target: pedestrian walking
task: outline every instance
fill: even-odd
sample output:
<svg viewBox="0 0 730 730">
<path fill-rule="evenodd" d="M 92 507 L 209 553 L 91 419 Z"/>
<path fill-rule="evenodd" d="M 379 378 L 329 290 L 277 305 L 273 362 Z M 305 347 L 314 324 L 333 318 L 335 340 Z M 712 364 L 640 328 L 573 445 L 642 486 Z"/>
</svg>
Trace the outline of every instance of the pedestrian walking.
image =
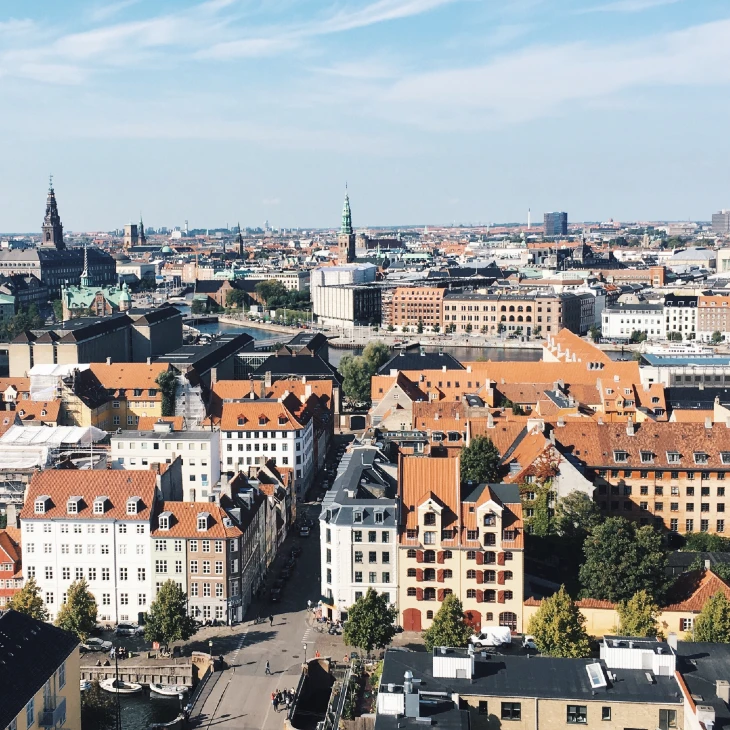
<svg viewBox="0 0 730 730">
<path fill-rule="evenodd" d="M 277 711 L 277 696 L 275 692 L 271 692 L 271 698 L 272 706 L 275 711 Z"/>
<path fill-rule="evenodd" d="M 270 615 L 269 617 L 270 625 L 272 628 L 274 623 L 274 619 L 273 615 Z"/>
<path fill-rule="evenodd" d="M 308 611 L 309 609 L 311 612 L 312 606 L 312 602 L 310 598 L 307 602 L 308 607 Z"/>
<path fill-rule="evenodd" d="M 271 675 L 270 664 L 268 660 L 266 661 L 265 670 L 265 675 Z"/>
</svg>

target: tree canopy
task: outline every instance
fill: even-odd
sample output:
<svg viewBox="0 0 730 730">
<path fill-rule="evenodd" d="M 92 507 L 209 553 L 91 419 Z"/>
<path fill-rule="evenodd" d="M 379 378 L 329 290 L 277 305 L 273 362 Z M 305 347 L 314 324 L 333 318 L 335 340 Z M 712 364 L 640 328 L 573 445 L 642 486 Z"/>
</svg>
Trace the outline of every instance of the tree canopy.
<svg viewBox="0 0 730 730">
<path fill-rule="evenodd" d="M 376 340 L 369 343 L 363 350 L 362 356 L 369 365 L 373 374 L 390 359 L 391 353 L 389 347 L 382 340 Z"/>
<path fill-rule="evenodd" d="M 534 637 L 537 648 L 542 654 L 554 657 L 577 658 L 590 656 L 590 642 L 584 627 L 585 619 L 563 586 L 560 590 L 552 596 L 544 599 L 540 607 L 528 623 L 527 632 Z"/>
<path fill-rule="evenodd" d="M 48 621 L 48 614 L 43 599 L 40 594 L 40 590 L 34 577 L 27 579 L 25 585 L 16 593 L 10 598 L 9 608 L 25 614 L 40 621 Z"/>
<path fill-rule="evenodd" d="M 66 603 L 62 605 L 56 620 L 56 626 L 73 633 L 78 637 L 81 642 L 85 641 L 95 626 L 97 619 L 97 606 L 95 598 L 88 589 L 88 585 L 84 579 L 80 579 L 71 584 L 68 589 Z"/>
<path fill-rule="evenodd" d="M 93 680 L 90 688 L 81 693 L 81 723 L 83 730 L 113 730 L 116 726 L 116 709 L 115 698 L 110 694 L 103 691 L 100 686 L 98 680 Z"/>
<path fill-rule="evenodd" d="M 344 633 L 344 638 L 347 644 L 357 647 L 369 653 L 374 648 L 383 648 L 389 644 L 395 634 L 395 622 L 397 618 L 397 609 L 389 604 L 385 594 L 378 593 L 370 587 L 366 594 L 360 598 L 350 607 Z"/>
<path fill-rule="evenodd" d="M 699 615 L 695 620 L 692 635 L 693 640 L 699 642 L 707 642 L 730 643 L 730 602 L 722 590 L 718 592 L 706 601 Z"/>
<path fill-rule="evenodd" d="M 449 594 L 445 598 L 431 625 L 423 634 L 426 647 L 430 652 L 435 646 L 460 647 L 465 647 L 472 632 L 472 628 L 465 623 L 462 601 L 454 594 Z"/>
<path fill-rule="evenodd" d="M 461 481 L 471 481 L 479 483 L 494 483 L 499 481 L 499 475 L 500 453 L 489 437 L 477 436 L 472 438 L 470 444 L 461 451 L 460 461 Z"/>
<path fill-rule="evenodd" d="M 173 641 L 186 640 L 195 633 L 196 626 L 193 618 L 187 614 L 187 596 L 176 582 L 168 579 L 161 587 L 155 599 L 150 606 L 145 627 L 145 637 L 148 641 L 166 644 Z"/>
<path fill-rule="evenodd" d="M 618 611 L 620 622 L 620 631 L 622 635 L 627 636 L 643 637 L 656 636 L 658 632 L 657 618 L 660 612 L 657 604 L 646 590 L 639 591 L 627 601 L 623 601 L 618 604 Z"/>
<path fill-rule="evenodd" d="M 361 356 L 346 355 L 340 360 L 339 371 L 343 377 L 343 391 L 348 400 L 353 403 L 362 402 L 369 404 L 371 399 L 370 384 L 371 378 L 377 371 L 390 358 L 390 349 L 381 341 L 373 341 L 366 346 Z"/>
<path fill-rule="evenodd" d="M 730 551 L 730 539 L 726 538 L 714 533 L 704 532 L 692 532 L 684 534 L 684 543 L 683 550 L 689 552 L 726 552 Z"/>
<path fill-rule="evenodd" d="M 156 382 L 160 387 L 162 399 L 161 406 L 162 416 L 168 417 L 175 415 L 175 399 L 178 382 L 176 371 L 173 369 L 162 372 L 157 376 Z"/>
<path fill-rule="evenodd" d="M 574 490 L 558 501 L 555 518 L 557 533 L 567 538 L 583 541 L 590 530 L 597 526 L 601 520 L 601 515 L 597 504 L 584 492 Z"/>
<path fill-rule="evenodd" d="M 667 586 L 665 571 L 667 556 L 662 544 L 661 536 L 650 526 L 637 527 L 622 517 L 612 517 L 592 529 L 585 540 L 583 548 L 585 559 L 579 573 L 583 596 L 617 602 L 629 600 L 639 590 L 646 590 L 653 600 L 661 602 Z"/>
</svg>

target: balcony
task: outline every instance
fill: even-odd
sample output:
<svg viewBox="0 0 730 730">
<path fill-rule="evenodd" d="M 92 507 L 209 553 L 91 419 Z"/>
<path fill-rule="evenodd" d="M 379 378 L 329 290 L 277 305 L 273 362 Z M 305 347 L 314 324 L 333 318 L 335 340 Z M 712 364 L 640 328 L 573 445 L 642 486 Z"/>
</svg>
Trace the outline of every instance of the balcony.
<svg viewBox="0 0 730 730">
<path fill-rule="evenodd" d="M 38 726 L 46 728 L 51 728 L 63 725 L 66 719 L 66 702 L 65 698 L 47 698 L 44 703 L 44 710 L 39 712 L 38 721 Z"/>
</svg>

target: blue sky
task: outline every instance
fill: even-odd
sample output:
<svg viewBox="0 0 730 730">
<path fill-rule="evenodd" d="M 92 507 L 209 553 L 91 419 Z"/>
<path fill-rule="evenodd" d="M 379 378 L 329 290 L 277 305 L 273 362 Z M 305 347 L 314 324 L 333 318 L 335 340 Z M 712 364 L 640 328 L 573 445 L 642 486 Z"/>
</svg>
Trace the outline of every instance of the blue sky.
<svg viewBox="0 0 730 730">
<path fill-rule="evenodd" d="M 528 206 L 537 220 L 545 210 L 567 210 L 571 220 L 708 219 L 714 210 L 730 206 L 728 118 L 730 114 L 730 9 L 727 0 L 212 0 L 193 2 L 185 0 L 3 0 L 0 6 L 0 231 L 39 230 L 48 175 L 54 173 L 61 215 L 68 230 L 110 229 L 135 218 L 141 209 L 148 225 L 220 226 L 228 224 L 313 227 L 338 224 L 345 180 L 350 186 L 354 226 L 525 221 Z"/>
</svg>

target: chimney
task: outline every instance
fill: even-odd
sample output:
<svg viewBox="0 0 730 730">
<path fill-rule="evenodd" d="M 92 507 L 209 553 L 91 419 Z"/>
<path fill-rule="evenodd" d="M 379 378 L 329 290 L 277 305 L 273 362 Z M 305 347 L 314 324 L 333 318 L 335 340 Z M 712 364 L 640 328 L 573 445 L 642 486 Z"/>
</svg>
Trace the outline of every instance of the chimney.
<svg viewBox="0 0 730 730">
<path fill-rule="evenodd" d="M 439 420 L 439 412 L 437 411 L 434 415 L 434 420 L 437 421 Z"/>
<path fill-rule="evenodd" d="M 265 376 L 264 382 L 266 388 L 270 388 L 272 384 L 272 376 L 271 371 L 266 371 Z"/>
<path fill-rule="evenodd" d="M 708 417 L 705 418 L 705 428 L 711 430 L 713 425 L 712 418 L 708 416 Z"/>
<path fill-rule="evenodd" d="M 726 704 L 730 704 L 730 683 L 728 680 L 718 679 L 716 682 L 716 693 L 719 699 L 723 700 Z"/>
<path fill-rule="evenodd" d="M 19 516 L 16 505 L 12 503 L 8 503 L 6 507 L 7 526 L 19 528 L 20 527 L 19 520 Z"/>
<path fill-rule="evenodd" d="M 598 425 L 603 425 L 603 420 L 602 416 L 599 416 L 598 419 Z"/>
<path fill-rule="evenodd" d="M 711 569 L 711 562 L 709 559 L 705 559 L 704 562 L 704 568 L 706 571 L 710 571 Z"/>
<path fill-rule="evenodd" d="M 146 362 L 149 365 L 151 365 L 152 361 L 152 359 L 151 357 L 147 357 Z"/>
<path fill-rule="evenodd" d="M 632 419 L 629 415 L 626 428 L 626 432 L 628 436 L 633 436 L 635 435 L 634 424 Z"/>
<path fill-rule="evenodd" d="M 667 642 L 671 649 L 676 653 L 678 646 L 678 638 L 676 632 L 670 632 L 667 636 Z"/>
<path fill-rule="evenodd" d="M 562 416 L 558 418 L 557 425 L 558 428 L 561 428 L 565 426 L 565 421 L 563 417 Z"/>
<path fill-rule="evenodd" d="M 266 381 L 261 381 L 260 386 L 260 396 L 263 400 L 266 396 L 266 390 L 268 386 L 269 388 L 270 386 L 270 382 L 267 387 Z"/>
<path fill-rule="evenodd" d="M 107 357 L 106 359 L 106 363 L 107 365 L 111 365 L 112 363 L 112 359 L 111 357 Z"/>
<path fill-rule="evenodd" d="M 490 429 L 494 429 L 495 427 L 494 419 L 491 413 L 489 413 L 487 417 L 487 428 Z"/>
<path fill-rule="evenodd" d="M 211 388 L 218 380 L 217 375 L 217 369 L 218 368 L 214 367 L 210 369 L 210 384 Z"/>
</svg>

